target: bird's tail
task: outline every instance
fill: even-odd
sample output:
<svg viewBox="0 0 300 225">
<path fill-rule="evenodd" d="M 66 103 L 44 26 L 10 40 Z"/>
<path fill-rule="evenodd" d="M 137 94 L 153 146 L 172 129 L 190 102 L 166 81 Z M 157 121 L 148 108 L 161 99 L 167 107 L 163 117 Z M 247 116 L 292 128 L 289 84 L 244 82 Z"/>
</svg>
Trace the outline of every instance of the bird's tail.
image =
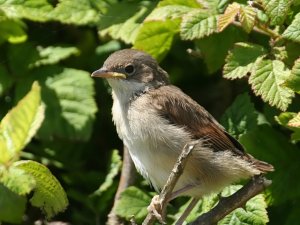
<svg viewBox="0 0 300 225">
<path fill-rule="evenodd" d="M 273 166 L 273 165 L 270 164 L 266 162 L 262 161 L 259 160 L 254 158 L 254 157 L 249 154 L 247 154 L 251 161 L 252 165 L 262 173 L 265 174 L 263 173 L 273 172 L 275 170 Z"/>
</svg>

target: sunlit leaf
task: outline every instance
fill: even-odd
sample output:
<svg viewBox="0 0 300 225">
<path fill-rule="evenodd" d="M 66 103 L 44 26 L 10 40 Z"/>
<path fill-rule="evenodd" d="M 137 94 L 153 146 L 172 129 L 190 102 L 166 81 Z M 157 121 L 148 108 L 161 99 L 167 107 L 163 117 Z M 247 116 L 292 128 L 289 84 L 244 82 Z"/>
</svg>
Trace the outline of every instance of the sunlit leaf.
<svg viewBox="0 0 300 225">
<path fill-rule="evenodd" d="M 129 2 L 121 2 L 116 4 L 112 4 L 107 10 L 105 14 L 101 15 L 100 19 L 99 28 L 99 34 L 101 38 L 105 38 L 106 36 L 110 36 L 115 39 L 119 39 L 129 44 L 134 42 L 138 33 L 142 23 L 145 18 L 151 11 L 155 4 L 151 2 L 147 2 L 143 1 L 138 4 L 133 2 Z M 126 8 L 126 10 L 123 9 Z"/>
<path fill-rule="evenodd" d="M 167 20 L 163 22 L 161 21 L 153 21 L 145 22 L 142 26 L 134 43 L 134 48 L 147 52 L 159 61 L 162 60 L 167 53 L 170 49 L 173 42 L 174 36 L 179 30 L 179 20 Z"/>
<path fill-rule="evenodd" d="M 37 184 L 32 176 L 21 169 L 14 167 L 15 166 L 11 166 L 8 168 L 3 167 L 1 168 L 0 166 L 0 182 L 16 194 L 21 195 L 29 194 L 35 186 Z"/>
<path fill-rule="evenodd" d="M 224 65 L 223 72 L 223 76 L 228 79 L 232 79 L 241 78 L 247 75 L 250 75 L 253 71 L 254 64 L 258 57 L 260 57 L 267 53 L 267 51 L 262 46 L 254 44 L 248 43 L 235 43 L 235 45 L 233 49 L 229 51 L 229 52 L 226 58 L 226 64 Z"/>
<path fill-rule="evenodd" d="M 219 32 L 223 31 L 227 26 L 233 22 L 240 11 L 241 6 L 237 3 L 233 2 L 235 3 L 233 3 L 229 5 L 228 6 L 223 14 L 218 17 L 217 27 Z"/>
<path fill-rule="evenodd" d="M 68 204 L 68 200 L 65 192 L 58 181 L 45 166 L 39 163 L 32 161 L 19 161 L 14 164 L 15 167 L 23 170 L 27 173 L 31 175 L 35 180 L 36 184 L 32 198 L 30 199 L 31 205 L 41 208 L 48 218 L 50 218 L 57 214 L 57 213 L 65 210 Z"/>
<path fill-rule="evenodd" d="M 159 2 L 158 6 L 160 7 L 170 5 L 175 5 L 186 6 L 192 8 L 200 8 L 204 6 L 200 4 L 202 3 L 201 2 L 196 0 L 163 0 Z"/>
<path fill-rule="evenodd" d="M 264 8 L 266 13 L 270 19 L 270 24 L 273 25 L 282 25 L 290 9 L 290 6 L 292 2 L 291 0 L 262 0 L 262 5 Z"/>
<path fill-rule="evenodd" d="M 183 17 L 180 29 L 180 34 L 182 39 L 185 40 L 190 40 L 199 39 L 209 35 L 215 32 L 217 32 L 217 16 L 213 15 L 214 16 L 209 16 L 206 14 L 204 14 L 199 11 L 192 11 Z"/>
<path fill-rule="evenodd" d="M 145 20 L 145 21 L 158 20 L 163 20 L 180 18 L 184 15 L 192 10 L 191 8 L 183 5 L 167 5 L 167 6 L 156 8 L 149 14 Z"/>
<path fill-rule="evenodd" d="M 255 64 L 255 71 L 251 75 L 249 81 L 255 94 L 261 96 L 264 101 L 269 103 L 271 106 L 275 106 L 282 110 L 286 110 L 288 106 L 291 102 L 292 98 L 294 95 L 293 91 L 287 87 L 283 86 L 283 83 L 286 81 L 290 74 L 290 72 L 281 61 L 275 60 L 268 60 L 258 59 Z"/>
<path fill-rule="evenodd" d="M 240 21 L 243 29 L 248 33 L 251 32 L 255 24 L 256 16 L 256 12 L 254 8 L 250 6 L 243 6 L 240 8 L 239 19 Z"/>
<path fill-rule="evenodd" d="M 298 13 L 295 17 L 291 24 L 289 25 L 282 35 L 284 37 L 289 40 L 294 41 L 299 43 L 300 41 L 300 28 L 299 30 L 300 24 L 300 13 Z"/>
<path fill-rule="evenodd" d="M 7 162 L 11 160 L 15 160 L 19 157 L 19 153 L 31 139 L 35 135 L 41 124 L 44 118 L 44 108 L 41 102 L 40 86 L 36 83 L 34 83 L 31 90 L 11 111 L 7 113 L 5 117 L 2 119 L 0 129 L 0 162 Z"/>
<path fill-rule="evenodd" d="M 30 20 L 42 22 L 46 21 L 50 19 L 49 15 L 50 13 L 53 9 L 52 5 L 46 0 L 4 0 L 0 1 L 0 10 L 3 10 L 8 17 L 11 18 L 25 18 Z"/>
<path fill-rule="evenodd" d="M 66 24 L 74 24 L 78 25 L 95 24 L 99 21 L 100 17 L 98 11 L 97 13 L 97 9 L 93 8 L 91 3 L 89 1 L 83 0 L 77 0 L 75 5 L 73 0 L 60 0 L 56 6 L 51 12 L 49 16 L 52 20 L 56 20 Z"/>
<path fill-rule="evenodd" d="M 79 54 L 79 50 L 75 47 L 52 46 L 51 46 L 49 46 L 45 48 L 41 47 L 38 47 L 37 49 L 40 58 L 38 59 L 33 63 L 28 66 L 33 67 L 37 67 L 43 65 L 55 64 L 62 60 L 63 60 L 71 56 L 72 55 L 77 55 Z"/>
</svg>

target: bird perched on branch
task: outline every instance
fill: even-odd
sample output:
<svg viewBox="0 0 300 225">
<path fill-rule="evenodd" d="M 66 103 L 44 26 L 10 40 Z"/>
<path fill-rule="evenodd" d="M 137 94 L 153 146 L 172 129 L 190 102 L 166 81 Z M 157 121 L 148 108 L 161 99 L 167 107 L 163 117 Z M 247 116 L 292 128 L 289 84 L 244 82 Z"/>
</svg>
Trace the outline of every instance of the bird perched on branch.
<svg viewBox="0 0 300 225">
<path fill-rule="evenodd" d="M 184 146 L 194 140 L 199 140 L 198 144 L 195 146 L 183 173 L 176 184 L 172 198 L 182 195 L 192 196 L 194 198 L 193 205 L 203 195 L 218 191 L 231 183 L 263 173 L 273 171 L 272 165 L 258 160 L 245 152 L 241 144 L 234 138 L 201 106 L 178 88 L 170 84 L 167 72 L 163 70 L 151 56 L 141 51 L 130 49 L 125 49 L 116 52 L 108 57 L 100 69 L 92 73 L 92 76 L 106 78 L 112 89 L 113 104 L 112 111 L 113 119 L 119 136 L 126 146 L 137 169 L 152 185 L 158 192 L 164 186 L 172 169 Z M 179 223 L 183 222 L 183 217 Z"/>
</svg>

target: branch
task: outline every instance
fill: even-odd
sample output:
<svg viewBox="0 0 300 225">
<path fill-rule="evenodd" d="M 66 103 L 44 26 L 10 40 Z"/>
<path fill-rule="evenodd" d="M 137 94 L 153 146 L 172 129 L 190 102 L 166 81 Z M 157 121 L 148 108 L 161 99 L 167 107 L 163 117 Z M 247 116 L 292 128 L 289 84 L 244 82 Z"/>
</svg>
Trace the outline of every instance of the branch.
<svg viewBox="0 0 300 225">
<path fill-rule="evenodd" d="M 240 207 L 244 207 L 247 201 L 261 192 L 272 183 L 270 180 L 268 180 L 261 175 L 254 177 L 245 185 L 239 190 L 231 196 L 221 198 L 218 204 L 212 209 L 208 212 L 199 216 L 196 220 L 188 225 L 208 225 L 215 224 L 235 209 Z"/>
<path fill-rule="evenodd" d="M 166 207 L 168 203 L 168 200 L 171 196 L 173 190 L 179 178 L 183 172 L 185 166 L 189 155 L 198 141 L 194 141 L 185 145 L 173 169 L 172 170 L 170 175 L 168 179 L 159 196 L 160 206 L 161 204 L 161 213 L 164 214 Z M 143 221 L 142 225 L 152 225 L 156 219 L 155 213 L 152 211 L 150 211 L 147 216 L 145 220 Z"/>
<path fill-rule="evenodd" d="M 118 225 L 122 224 L 122 220 L 115 214 L 114 209 L 117 201 L 120 197 L 120 195 L 126 188 L 130 186 L 135 182 L 136 176 L 136 171 L 129 153 L 128 149 L 124 146 L 123 153 L 123 163 L 122 167 L 121 176 L 118 188 L 115 197 L 114 201 L 114 205 L 111 211 L 108 215 L 108 219 L 106 223 L 108 225 Z"/>
</svg>

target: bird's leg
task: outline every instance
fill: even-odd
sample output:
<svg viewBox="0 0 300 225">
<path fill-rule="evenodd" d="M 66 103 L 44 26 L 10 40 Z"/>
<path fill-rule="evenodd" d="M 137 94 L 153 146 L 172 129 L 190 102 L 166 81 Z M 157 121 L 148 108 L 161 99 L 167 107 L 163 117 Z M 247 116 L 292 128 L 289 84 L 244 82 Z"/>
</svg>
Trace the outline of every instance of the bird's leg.
<svg viewBox="0 0 300 225">
<path fill-rule="evenodd" d="M 182 188 L 176 191 L 172 192 L 170 198 L 169 196 L 168 202 L 176 198 L 183 193 L 184 193 L 196 187 L 194 186 L 196 185 L 189 185 L 185 186 Z"/>
<path fill-rule="evenodd" d="M 180 217 L 176 222 L 175 225 L 181 225 L 185 220 L 190 213 L 193 209 L 199 200 L 199 198 L 192 198 L 192 200 L 184 211 L 182 215 Z"/>
</svg>

